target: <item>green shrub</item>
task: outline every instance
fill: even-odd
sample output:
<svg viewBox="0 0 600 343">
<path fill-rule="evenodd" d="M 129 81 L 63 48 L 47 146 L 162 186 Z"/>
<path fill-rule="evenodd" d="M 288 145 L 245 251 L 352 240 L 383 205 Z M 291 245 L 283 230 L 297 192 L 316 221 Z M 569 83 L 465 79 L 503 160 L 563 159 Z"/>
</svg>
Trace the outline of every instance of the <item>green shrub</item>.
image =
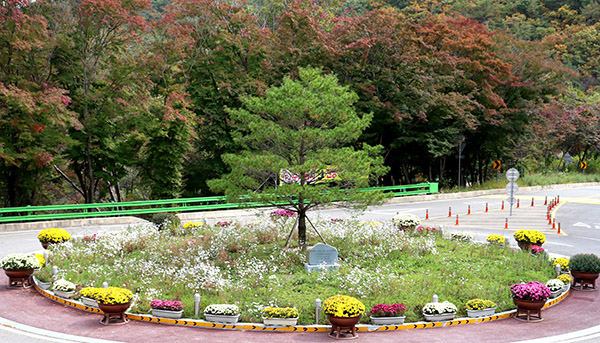
<svg viewBox="0 0 600 343">
<path fill-rule="evenodd" d="M 570 260 L 569 266 L 572 271 L 580 272 L 593 273 L 600 273 L 600 259 L 597 255 L 593 254 L 577 254 L 572 256 Z"/>
<path fill-rule="evenodd" d="M 157 226 L 159 230 L 168 230 L 174 233 L 180 228 L 181 222 L 179 218 L 175 214 L 171 213 L 158 213 L 152 216 L 151 221 Z"/>
</svg>

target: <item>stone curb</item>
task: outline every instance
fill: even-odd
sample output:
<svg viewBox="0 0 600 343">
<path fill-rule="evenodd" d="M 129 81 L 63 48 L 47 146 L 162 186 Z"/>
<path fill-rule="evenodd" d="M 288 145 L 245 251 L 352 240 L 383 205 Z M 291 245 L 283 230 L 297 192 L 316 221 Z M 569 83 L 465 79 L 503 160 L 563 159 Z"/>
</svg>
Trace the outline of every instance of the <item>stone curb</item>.
<svg viewBox="0 0 600 343">
<path fill-rule="evenodd" d="M 300 325 L 283 327 L 277 326 L 266 326 L 261 323 L 247 323 L 225 324 L 210 322 L 194 319 L 174 319 L 154 317 L 150 315 L 126 313 L 127 319 L 155 323 L 191 327 L 200 327 L 205 328 L 250 331 L 271 331 L 294 332 L 326 332 L 330 330 L 331 326 L 327 325 Z M 466 317 L 453 319 L 448 321 L 432 322 L 422 322 L 408 323 L 401 325 L 391 325 L 379 326 L 367 324 L 360 324 L 356 325 L 356 330 L 360 332 L 367 332 L 388 331 L 453 326 L 471 324 L 477 324 L 499 320 L 514 317 L 516 314 L 516 309 L 486 317 L 470 318 Z M 52 300 L 73 308 L 94 313 L 102 314 L 101 310 L 97 308 L 87 306 L 77 301 L 58 297 L 45 290 L 41 289 L 35 279 L 35 289 L 44 296 Z M 569 289 L 556 298 L 547 301 L 543 308 L 546 309 L 556 305 L 566 298 L 570 294 L 571 288 Z"/>
<path fill-rule="evenodd" d="M 125 216 L 123 217 L 113 217 L 91 218 L 86 218 L 65 220 L 45 221 L 38 221 L 23 223 L 0 224 L 0 232 L 8 232 L 31 231 L 57 227 L 62 228 L 74 227 L 97 226 L 129 225 L 147 223 L 147 221 L 140 218 L 129 216 Z"/>
</svg>

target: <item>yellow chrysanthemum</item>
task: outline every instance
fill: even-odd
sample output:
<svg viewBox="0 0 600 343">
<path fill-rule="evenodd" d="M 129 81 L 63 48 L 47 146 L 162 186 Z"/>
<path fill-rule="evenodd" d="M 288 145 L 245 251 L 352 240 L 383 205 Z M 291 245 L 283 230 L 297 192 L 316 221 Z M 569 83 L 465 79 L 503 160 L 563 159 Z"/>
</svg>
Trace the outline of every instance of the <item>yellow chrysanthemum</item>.
<svg viewBox="0 0 600 343">
<path fill-rule="evenodd" d="M 133 297 L 133 295 L 131 291 L 127 289 L 118 287 L 109 287 L 105 289 L 103 288 L 98 291 L 96 300 L 100 303 L 105 304 L 124 304 L 130 302 Z"/>
<path fill-rule="evenodd" d="M 66 241 L 72 238 L 71 236 L 66 230 L 57 228 L 51 228 L 49 229 L 45 229 L 39 232 L 38 238 L 41 243 L 58 243 Z"/>
<path fill-rule="evenodd" d="M 558 258 L 553 262 L 553 266 L 559 265 L 561 266 L 561 270 L 565 271 L 569 269 L 569 259 L 563 258 Z"/>
<path fill-rule="evenodd" d="M 354 317 L 362 315 L 365 311 L 365 305 L 357 299 L 349 296 L 340 295 L 336 295 L 327 299 L 324 303 L 323 309 L 325 314 L 337 317 Z"/>
</svg>

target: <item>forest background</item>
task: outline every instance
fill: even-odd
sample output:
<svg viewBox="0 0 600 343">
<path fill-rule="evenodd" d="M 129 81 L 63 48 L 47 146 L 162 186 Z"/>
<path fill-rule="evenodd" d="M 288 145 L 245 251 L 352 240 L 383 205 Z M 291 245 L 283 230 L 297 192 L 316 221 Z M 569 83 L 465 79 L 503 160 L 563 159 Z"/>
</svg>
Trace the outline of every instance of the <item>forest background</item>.
<svg viewBox="0 0 600 343">
<path fill-rule="evenodd" d="M 581 172 L 578 162 L 587 161 L 587 173 L 600 172 L 600 93 L 597 86 L 600 72 L 600 4 L 599 0 L 565 1 L 541 0 L 436 0 L 414 1 L 393 0 L 305 1 L 259 0 L 238 1 L 160 0 L 9 0 L 0 2 L 0 199 L 2 206 L 13 206 L 205 196 L 213 194 L 205 182 L 229 173 L 220 156 L 241 150 L 234 140 L 228 109 L 241 108 L 243 97 L 263 96 L 267 88 L 280 86 L 286 76 L 297 79 L 300 67 L 315 67 L 336 76 L 339 83 L 357 94 L 356 112 L 374 115 L 370 125 L 355 144 L 383 145 L 383 158 L 390 171 L 372 185 L 389 185 L 438 180 L 443 188 L 457 184 L 459 144 L 465 143 L 460 162 L 463 181 L 478 184 L 495 177 L 492 162 L 501 159 L 503 168 L 514 166 L 525 172 L 555 173 L 565 171 L 564 154 L 574 157 L 569 169 Z"/>
</svg>

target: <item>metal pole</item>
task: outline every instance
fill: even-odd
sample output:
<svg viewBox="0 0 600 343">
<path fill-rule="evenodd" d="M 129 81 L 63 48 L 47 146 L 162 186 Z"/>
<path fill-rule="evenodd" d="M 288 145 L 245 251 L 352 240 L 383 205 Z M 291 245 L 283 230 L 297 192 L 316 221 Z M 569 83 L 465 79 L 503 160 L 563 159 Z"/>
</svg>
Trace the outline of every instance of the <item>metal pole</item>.
<svg viewBox="0 0 600 343">
<path fill-rule="evenodd" d="M 319 323 L 320 317 L 320 313 L 322 301 L 318 298 L 315 300 L 316 322 L 317 326 Z"/>
<path fill-rule="evenodd" d="M 510 216 L 512 216 L 512 209 L 514 200 L 513 197 L 514 181 L 511 181 L 510 196 L 510 200 L 509 204 L 510 208 Z"/>
<path fill-rule="evenodd" d="M 200 303 L 201 297 L 199 293 L 195 293 L 194 296 L 194 312 L 195 316 L 197 316 L 199 315 Z"/>
</svg>

